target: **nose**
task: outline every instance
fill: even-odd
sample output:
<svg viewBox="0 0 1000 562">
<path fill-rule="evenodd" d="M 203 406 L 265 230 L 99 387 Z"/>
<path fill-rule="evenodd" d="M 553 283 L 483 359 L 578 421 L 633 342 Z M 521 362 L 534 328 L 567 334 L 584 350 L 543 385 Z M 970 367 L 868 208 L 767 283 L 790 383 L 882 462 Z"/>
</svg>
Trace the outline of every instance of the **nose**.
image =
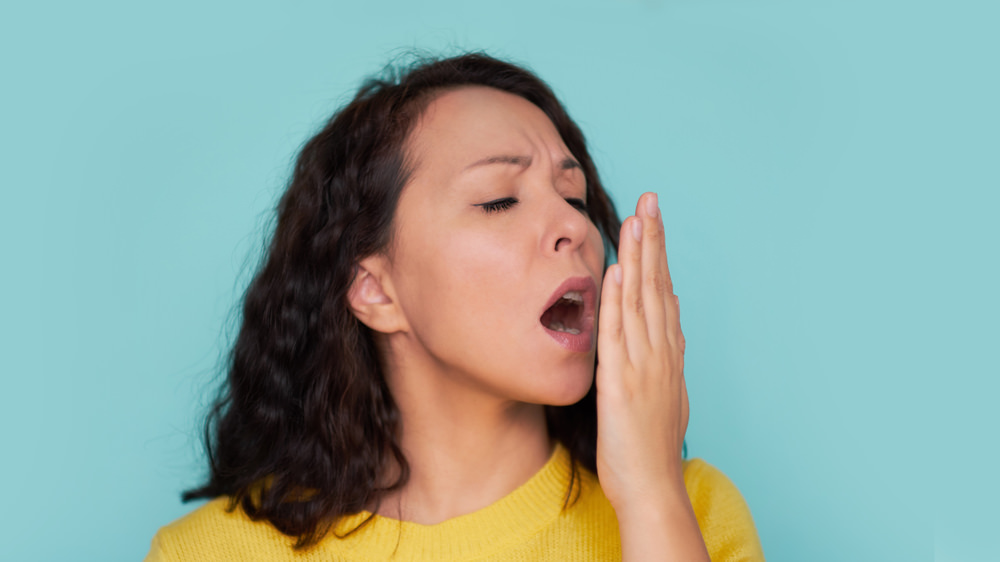
<svg viewBox="0 0 1000 562">
<path fill-rule="evenodd" d="M 558 194 L 553 192 L 550 198 L 551 202 L 548 206 L 546 232 L 543 242 L 543 248 L 548 252 L 560 253 L 573 251 L 578 248 L 586 241 L 589 228 L 589 219 L 585 212 L 577 208 Z"/>
</svg>

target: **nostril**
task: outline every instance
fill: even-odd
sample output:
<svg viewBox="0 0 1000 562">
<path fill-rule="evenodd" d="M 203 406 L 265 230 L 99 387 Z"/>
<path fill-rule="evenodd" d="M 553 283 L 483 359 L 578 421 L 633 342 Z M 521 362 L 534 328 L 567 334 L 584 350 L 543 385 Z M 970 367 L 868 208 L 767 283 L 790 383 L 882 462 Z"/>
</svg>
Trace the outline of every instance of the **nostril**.
<svg viewBox="0 0 1000 562">
<path fill-rule="evenodd" d="M 555 244 L 555 248 L 557 252 L 563 244 L 563 243 L 570 244 L 571 244 L 571 240 L 568 238 L 562 237 L 564 238 L 559 238 Z"/>
</svg>

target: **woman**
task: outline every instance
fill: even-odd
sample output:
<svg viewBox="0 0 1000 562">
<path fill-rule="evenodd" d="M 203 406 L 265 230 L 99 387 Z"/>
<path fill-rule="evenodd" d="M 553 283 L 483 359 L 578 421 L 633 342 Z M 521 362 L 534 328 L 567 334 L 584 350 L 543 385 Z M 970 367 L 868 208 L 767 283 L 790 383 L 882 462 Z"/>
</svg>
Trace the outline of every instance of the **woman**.
<svg viewBox="0 0 1000 562">
<path fill-rule="evenodd" d="M 524 69 L 476 53 L 417 65 L 399 77 L 371 81 L 305 145 L 278 209 L 278 223 L 266 257 L 245 296 L 241 329 L 231 356 L 228 380 L 207 424 L 209 481 L 183 497 L 215 499 L 157 533 L 148 560 L 509 560 L 566 559 L 763 560 L 750 512 L 735 486 L 705 461 L 681 459 L 688 414 L 678 302 L 672 291 L 656 194 L 641 196 L 635 215 L 620 223 L 587 152 L 583 136 L 546 85 Z M 619 264 L 607 267 L 606 247 L 618 248 Z"/>
</svg>

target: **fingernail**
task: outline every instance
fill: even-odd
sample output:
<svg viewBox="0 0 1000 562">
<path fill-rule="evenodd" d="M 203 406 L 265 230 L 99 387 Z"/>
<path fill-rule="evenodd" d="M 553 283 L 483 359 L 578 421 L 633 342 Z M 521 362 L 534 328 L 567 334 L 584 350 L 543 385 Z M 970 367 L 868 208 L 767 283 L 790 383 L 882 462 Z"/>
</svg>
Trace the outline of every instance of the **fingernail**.
<svg viewBox="0 0 1000 562">
<path fill-rule="evenodd" d="M 634 237 L 637 242 L 641 241 L 642 225 L 642 221 L 637 217 L 633 217 L 632 222 L 631 229 Z"/>
<path fill-rule="evenodd" d="M 646 207 L 647 213 L 649 216 L 654 218 L 658 216 L 659 209 L 658 208 L 658 199 L 657 194 L 653 193 L 647 197 Z"/>
<path fill-rule="evenodd" d="M 622 282 L 622 269 L 620 265 L 615 265 L 613 273 L 615 280 L 620 286 Z"/>
</svg>

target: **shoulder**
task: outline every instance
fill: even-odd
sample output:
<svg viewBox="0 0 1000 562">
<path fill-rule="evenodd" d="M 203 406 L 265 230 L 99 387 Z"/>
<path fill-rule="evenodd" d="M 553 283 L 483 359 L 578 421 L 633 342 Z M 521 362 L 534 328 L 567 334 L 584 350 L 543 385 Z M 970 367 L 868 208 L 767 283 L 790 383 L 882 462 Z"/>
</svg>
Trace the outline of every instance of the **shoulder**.
<svg viewBox="0 0 1000 562">
<path fill-rule="evenodd" d="M 240 507 L 229 511 L 229 498 L 221 497 L 210 501 L 160 529 L 153 538 L 150 551 L 145 560 L 149 562 L 169 562 L 183 560 L 223 561 L 239 559 L 244 553 L 251 552 L 258 554 L 261 560 L 287 559 L 292 539 L 281 533 L 266 521 L 252 521 Z"/>
<path fill-rule="evenodd" d="M 735 484 L 720 470 L 700 457 L 684 461 L 684 482 L 693 505 L 697 512 L 699 507 L 706 509 L 711 507 L 715 510 L 740 510 L 747 505 Z"/>
<path fill-rule="evenodd" d="M 749 507 L 736 485 L 719 469 L 701 458 L 684 461 L 684 477 L 686 489 L 712 560 L 741 561 L 763 561 L 764 559 L 758 535 Z"/>
</svg>

